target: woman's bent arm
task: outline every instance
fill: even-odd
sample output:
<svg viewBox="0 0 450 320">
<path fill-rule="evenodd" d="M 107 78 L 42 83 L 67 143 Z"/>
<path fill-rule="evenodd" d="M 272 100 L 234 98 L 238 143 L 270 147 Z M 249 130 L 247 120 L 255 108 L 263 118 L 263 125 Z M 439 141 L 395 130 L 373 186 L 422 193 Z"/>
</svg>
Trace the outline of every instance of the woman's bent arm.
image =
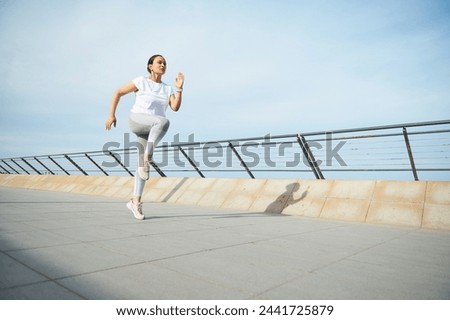
<svg viewBox="0 0 450 320">
<path fill-rule="evenodd" d="M 136 92 L 138 90 L 134 83 L 130 82 L 125 85 L 121 87 L 114 92 L 110 106 L 109 113 L 109 115 L 105 123 L 105 126 L 106 130 L 110 130 L 113 124 L 115 126 L 117 121 L 115 115 L 115 113 L 121 97 L 132 92 Z"/>
</svg>

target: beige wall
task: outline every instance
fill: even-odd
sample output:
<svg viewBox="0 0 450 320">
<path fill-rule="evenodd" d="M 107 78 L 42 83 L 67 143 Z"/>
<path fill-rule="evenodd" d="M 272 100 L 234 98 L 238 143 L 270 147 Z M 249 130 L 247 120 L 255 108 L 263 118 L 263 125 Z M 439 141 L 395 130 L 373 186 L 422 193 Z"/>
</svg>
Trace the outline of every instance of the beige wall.
<svg viewBox="0 0 450 320">
<path fill-rule="evenodd" d="M 367 181 L 272 179 L 184 178 L 168 178 L 152 177 L 147 183 L 143 201 L 164 202 L 258 212 L 267 212 L 318 218 L 385 224 L 401 226 L 450 230 L 450 182 L 426 181 Z M 78 193 L 121 198 L 125 200 L 132 196 L 133 178 L 127 177 L 65 176 L 41 175 L 0 175 L 0 185 L 3 186 Z"/>
</svg>

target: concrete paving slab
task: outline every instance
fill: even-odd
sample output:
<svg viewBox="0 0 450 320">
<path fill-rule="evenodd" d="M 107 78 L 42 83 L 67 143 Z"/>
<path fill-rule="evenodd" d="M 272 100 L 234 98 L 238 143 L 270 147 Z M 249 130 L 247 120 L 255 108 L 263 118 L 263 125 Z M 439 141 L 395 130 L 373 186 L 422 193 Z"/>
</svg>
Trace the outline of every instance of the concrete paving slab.
<svg viewBox="0 0 450 320">
<path fill-rule="evenodd" d="M 60 280 L 58 282 L 75 292 L 77 292 L 87 299 L 104 300 L 102 299 L 117 300 L 131 299 L 134 300 L 163 300 L 196 299 L 200 300 L 207 299 L 245 299 L 247 294 L 206 281 L 202 278 L 194 277 L 164 268 L 158 266 L 152 263 L 145 263 L 143 264 L 133 265 L 89 274 Z"/>
<path fill-rule="evenodd" d="M 33 284 L 2 290 L 0 292 L 0 299 L 5 300 L 37 300 L 35 299 L 44 300 L 80 300 L 85 298 L 56 283 L 51 281 L 44 282 Z"/>
<path fill-rule="evenodd" d="M 297 259 L 292 259 L 291 255 L 287 256 L 279 253 L 266 246 L 261 246 L 253 243 L 243 245 L 235 246 L 202 252 L 188 256 L 178 257 L 156 261 L 155 264 L 168 269 L 184 274 L 189 274 L 201 279 L 247 293 L 247 297 L 250 298 L 260 292 L 299 276 L 304 273 L 298 265 L 293 262 Z"/>
<path fill-rule="evenodd" d="M 24 285 L 31 283 L 35 283 L 40 282 L 47 280 L 46 278 L 15 260 L 3 253 L 0 253 L 0 288 L 6 288 L 19 286 Z"/>
<path fill-rule="evenodd" d="M 35 248 L 51 246 L 55 246 L 74 243 L 74 241 L 63 236 L 44 230 L 35 230 L 31 231 L 13 232 L 4 233 L 0 234 L 0 251 L 6 251 Z"/>
<path fill-rule="evenodd" d="M 15 259 L 47 276 L 51 279 L 54 279 L 96 271 L 140 262 L 139 260 L 107 250 L 101 248 L 95 245 L 79 243 L 80 244 L 58 245 L 43 248 L 22 250 L 10 251 L 9 254 Z"/>
<path fill-rule="evenodd" d="M 144 203 L 144 212 L 149 218 L 143 221 L 135 220 L 125 206 L 126 200 L 96 196 L 0 187 L 0 299 L 445 299 L 450 299 L 450 232 L 409 227 L 396 227 L 372 224 L 310 218 L 260 212 L 244 212 L 226 209 L 215 209 L 171 203 Z"/>
<path fill-rule="evenodd" d="M 450 295 L 448 288 L 448 283 L 440 283 L 440 277 L 424 276 L 415 272 L 407 272 L 408 265 L 403 269 L 398 269 L 394 266 L 384 265 L 378 265 L 352 260 L 344 260 L 337 263 L 303 276 L 260 294 L 255 299 L 311 299 L 315 300 L 328 299 L 344 299 L 353 300 L 357 299 L 368 300 L 396 300 L 449 299 Z"/>
</svg>

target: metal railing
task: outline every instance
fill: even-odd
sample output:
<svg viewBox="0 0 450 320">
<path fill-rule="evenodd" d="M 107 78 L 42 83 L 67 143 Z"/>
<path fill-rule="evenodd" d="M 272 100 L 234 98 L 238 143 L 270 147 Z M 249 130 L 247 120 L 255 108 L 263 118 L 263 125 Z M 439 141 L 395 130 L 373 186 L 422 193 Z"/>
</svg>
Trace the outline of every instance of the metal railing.
<svg viewBox="0 0 450 320">
<path fill-rule="evenodd" d="M 270 136 L 214 141 L 199 142 L 195 141 L 171 143 L 163 143 L 155 148 L 152 165 L 155 171 L 161 176 L 238 177 L 263 178 L 305 178 L 328 179 L 450 180 L 450 120 L 435 121 L 361 128 Z M 102 175 L 120 175 L 133 176 L 137 161 L 137 148 L 111 149 L 105 147 L 99 151 L 8 158 L 0 159 L 0 173 L 5 174 Z"/>
</svg>

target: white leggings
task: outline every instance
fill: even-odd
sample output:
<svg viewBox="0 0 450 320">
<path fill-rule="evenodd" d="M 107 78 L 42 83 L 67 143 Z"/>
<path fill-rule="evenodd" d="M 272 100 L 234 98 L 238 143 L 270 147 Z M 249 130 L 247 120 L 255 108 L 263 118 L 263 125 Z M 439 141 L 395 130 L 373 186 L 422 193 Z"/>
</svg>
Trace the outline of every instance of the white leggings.
<svg viewBox="0 0 450 320">
<path fill-rule="evenodd" d="M 130 129 L 137 137 L 138 159 L 138 166 L 143 166 L 144 162 L 144 153 L 148 154 L 150 160 L 152 157 L 154 148 L 166 134 L 170 124 L 167 118 L 160 116 L 137 113 L 131 113 L 129 115 L 129 125 Z M 135 176 L 134 190 L 133 195 L 136 196 L 142 196 L 145 184 L 145 180 L 141 179 L 136 169 Z"/>
</svg>

